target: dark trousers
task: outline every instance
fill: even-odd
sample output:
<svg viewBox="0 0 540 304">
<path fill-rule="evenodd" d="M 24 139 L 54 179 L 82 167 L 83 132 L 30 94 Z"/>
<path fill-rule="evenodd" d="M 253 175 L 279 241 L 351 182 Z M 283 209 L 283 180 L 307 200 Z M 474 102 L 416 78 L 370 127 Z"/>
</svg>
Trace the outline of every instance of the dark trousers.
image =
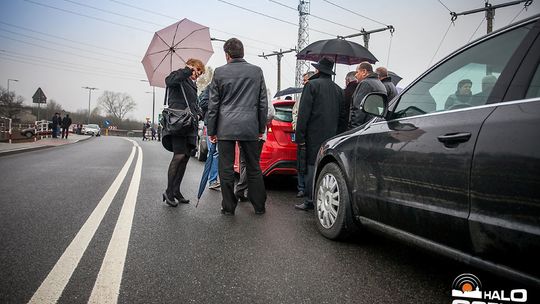
<svg viewBox="0 0 540 304">
<path fill-rule="evenodd" d="M 235 189 L 235 194 L 237 197 L 244 196 L 242 197 L 247 197 L 246 192 L 248 188 L 247 176 L 246 169 L 246 162 L 244 154 L 242 150 L 241 146 L 239 146 L 240 158 L 239 156 L 240 161 L 239 166 L 239 179 Z M 258 158 L 260 162 L 260 156 L 264 142 L 263 140 L 259 140 L 259 143 Z"/>
<path fill-rule="evenodd" d="M 62 137 L 63 139 L 65 137 L 67 140 L 69 132 L 68 128 L 66 128 L 62 127 Z"/>
<path fill-rule="evenodd" d="M 266 195 L 265 187 L 259 162 L 260 156 L 260 145 L 259 141 L 238 141 L 246 162 L 246 171 L 248 187 L 248 198 L 253 205 L 255 210 L 264 210 L 265 207 Z M 227 211 L 234 212 L 237 204 L 237 199 L 234 192 L 234 169 L 235 147 L 236 141 L 222 140 L 218 140 L 219 162 L 218 168 L 221 186 L 222 198 L 222 208 Z"/>
<path fill-rule="evenodd" d="M 314 180 L 313 182 L 314 174 L 314 165 L 309 165 L 308 163 L 307 167 L 307 171 L 305 175 L 305 203 L 309 205 L 313 204 L 313 190 Z"/>
</svg>

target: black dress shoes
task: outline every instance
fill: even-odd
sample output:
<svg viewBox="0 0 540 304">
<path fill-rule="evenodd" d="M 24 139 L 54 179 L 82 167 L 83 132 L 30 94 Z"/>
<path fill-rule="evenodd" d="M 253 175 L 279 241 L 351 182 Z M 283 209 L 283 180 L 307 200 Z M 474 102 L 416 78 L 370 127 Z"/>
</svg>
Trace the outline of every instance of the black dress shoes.
<svg viewBox="0 0 540 304">
<path fill-rule="evenodd" d="M 304 191 L 300 190 L 302 191 L 298 191 L 298 193 L 296 195 L 297 198 L 300 198 L 305 196 L 305 195 Z"/>
<path fill-rule="evenodd" d="M 175 198 L 170 199 L 167 194 L 165 191 L 162 195 L 164 203 L 165 201 L 169 206 L 173 207 L 177 207 L 178 205 L 178 203 L 173 199 Z"/>
<path fill-rule="evenodd" d="M 221 209 L 221 214 L 225 215 L 234 216 L 234 212 L 223 210 L 225 209 Z"/>
<path fill-rule="evenodd" d="M 190 200 L 185 199 L 181 193 L 177 193 L 173 195 L 174 197 L 178 202 L 178 203 L 183 204 L 189 204 Z"/>
<path fill-rule="evenodd" d="M 307 211 L 312 210 L 314 209 L 314 205 L 313 204 L 309 204 L 304 202 L 305 203 L 298 204 L 294 206 L 296 210 L 297 209 Z"/>
<path fill-rule="evenodd" d="M 264 207 L 263 209 L 257 210 L 255 210 L 255 214 L 258 215 L 266 214 L 265 213 L 266 211 Z"/>
</svg>

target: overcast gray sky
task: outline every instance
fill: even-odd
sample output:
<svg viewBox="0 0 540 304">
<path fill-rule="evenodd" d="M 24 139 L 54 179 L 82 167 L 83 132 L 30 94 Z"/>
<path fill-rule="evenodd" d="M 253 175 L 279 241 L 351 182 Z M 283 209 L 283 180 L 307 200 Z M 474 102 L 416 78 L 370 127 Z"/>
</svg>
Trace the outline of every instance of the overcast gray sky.
<svg viewBox="0 0 540 304">
<path fill-rule="evenodd" d="M 92 93 L 92 108 L 96 106 L 97 99 L 104 90 L 126 93 L 132 96 L 137 103 L 137 109 L 128 116 L 141 121 L 152 114 L 151 86 L 139 80 L 146 78 L 141 62 L 154 32 L 179 20 L 186 18 L 210 27 L 211 36 L 220 39 L 236 37 L 243 41 L 246 49 L 246 60 L 263 68 L 268 89 L 274 94 L 277 86 L 277 58 L 262 59 L 259 54 L 296 47 L 298 12 L 293 9 L 298 5 L 298 0 L 255 0 L 251 1 L 229 0 L 172 1 L 166 0 L 139 1 L 117 0 L 0 0 L 0 86 L 7 87 L 7 79 L 18 79 L 20 82 L 10 82 L 10 90 L 25 98 L 28 105 L 38 86 L 42 88 L 49 100 L 53 99 L 69 111 L 88 108 L 88 91 L 80 87 L 88 86 L 100 88 Z M 486 26 L 484 13 L 461 16 L 451 26 L 449 10 L 457 12 L 483 7 L 484 0 L 423 0 L 397 1 L 311 0 L 310 18 L 310 42 L 352 34 L 362 28 L 370 30 L 393 24 L 396 30 L 393 36 L 387 31 L 371 35 L 370 50 L 380 61 L 374 66 L 386 66 L 404 78 L 400 86 L 405 87 L 429 66 L 464 44 L 485 34 Z M 536 0 L 525 12 L 522 4 L 496 10 L 494 29 L 506 26 L 513 20 L 518 20 L 540 13 L 540 1 Z M 282 89 L 294 85 L 295 67 L 296 61 L 294 53 L 288 53 L 282 59 Z M 221 42 L 213 42 L 214 54 L 207 65 L 214 68 L 226 64 Z M 336 83 L 343 87 L 345 74 L 356 66 L 337 65 Z M 156 117 L 162 106 L 164 89 L 156 88 Z M 280 19 L 280 21 L 235 7 L 242 7 Z M 363 44 L 362 36 L 350 40 Z M 494 5 L 509 1 L 489 1 Z"/>
</svg>

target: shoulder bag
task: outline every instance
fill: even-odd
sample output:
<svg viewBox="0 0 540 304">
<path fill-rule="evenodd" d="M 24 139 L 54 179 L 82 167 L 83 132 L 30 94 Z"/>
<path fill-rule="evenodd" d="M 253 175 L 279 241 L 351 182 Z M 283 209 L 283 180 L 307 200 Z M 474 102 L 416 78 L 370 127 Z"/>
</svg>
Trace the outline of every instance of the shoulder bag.
<svg viewBox="0 0 540 304">
<path fill-rule="evenodd" d="M 197 128 L 197 119 L 192 112 L 188 101 L 182 84 L 180 84 L 181 89 L 187 106 L 185 110 L 166 108 L 162 111 L 162 117 L 160 122 L 163 128 L 163 131 L 173 136 L 180 135 L 180 136 L 188 134 Z M 168 86 L 166 89 L 165 96 L 164 105 L 167 105 L 168 101 Z"/>
</svg>

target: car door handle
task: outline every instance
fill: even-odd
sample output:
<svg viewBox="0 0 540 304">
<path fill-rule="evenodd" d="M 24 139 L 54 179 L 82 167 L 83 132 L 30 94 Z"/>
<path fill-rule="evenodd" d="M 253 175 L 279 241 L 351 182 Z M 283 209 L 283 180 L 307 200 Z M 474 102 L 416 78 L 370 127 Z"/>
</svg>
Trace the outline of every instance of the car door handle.
<svg viewBox="0 0 540 304">
<path fill-rule="evenodd" d="M 452 133 L 443 135 L 437 137 L 439 141 L 445 144 L 456 144 L 464 142 L 466 142 L 470 139 L 471 135 L 471 133 Z"/>
</svg>

